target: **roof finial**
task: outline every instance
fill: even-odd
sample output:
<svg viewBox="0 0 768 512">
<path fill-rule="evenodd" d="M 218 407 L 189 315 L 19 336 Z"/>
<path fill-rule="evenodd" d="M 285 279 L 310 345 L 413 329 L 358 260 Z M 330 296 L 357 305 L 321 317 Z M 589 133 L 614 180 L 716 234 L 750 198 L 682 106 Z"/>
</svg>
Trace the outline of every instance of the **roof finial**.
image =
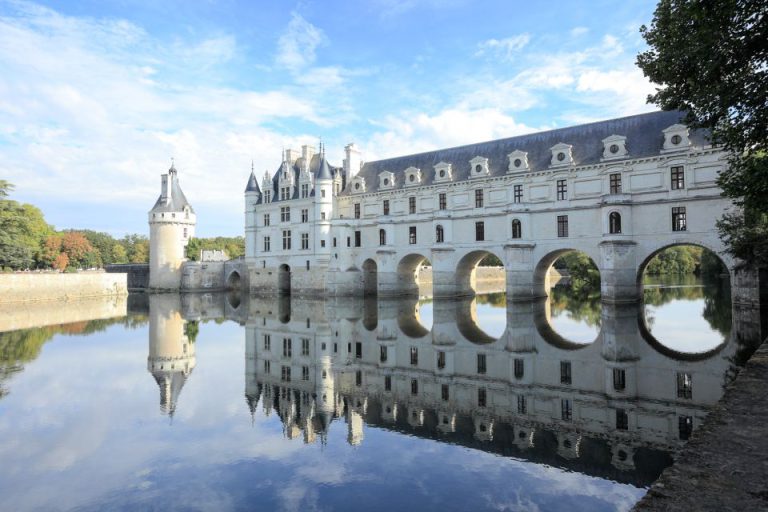
<svg viewBox="0 0 768 512">
<path fill-rule="evenodd" d="M 171 157 L 171 166 L 169 170 L 169 172 L 176 172 L 175 166 L 175 162 L 174 157 Z"/>
<path fill-rule="evenodd" d="M 252 163 L 251 168 L 253 174 L 254 171 L 254 161 L 252 158 Z"/>
</svg>

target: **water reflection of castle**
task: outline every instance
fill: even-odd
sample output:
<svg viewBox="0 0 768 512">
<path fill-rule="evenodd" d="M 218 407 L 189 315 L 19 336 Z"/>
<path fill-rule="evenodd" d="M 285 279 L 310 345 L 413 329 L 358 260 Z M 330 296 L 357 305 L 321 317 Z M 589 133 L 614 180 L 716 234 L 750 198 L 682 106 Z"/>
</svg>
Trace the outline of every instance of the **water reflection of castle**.
<svg viewBox="0 0 768 512">
<path fill-rule="evenodd" d="M 246 326 L 246 398 L 252 414 L 278 414 L 288 438 L 303 438 L 305 443 L 325 442 L 332 422 L 345 421 L 350 445 L 364 442 L 363 424 L 474 447 L 642 485 L 652 481 L 720 397 L 724 381 L 741 346 L 732 338 L 713 350 L 699 355 L 681 354 L 665 349 L 644 329 L 637 305 L 601 305 L 601 332 L 593 344 L 579 346 L 556 334 L 549 325 L 547 304 L 543 302 L 507 303 L 506 310 L 507 328 L 497 341 L 477 327 L 474 301 L 434 301 L 432 330 L 419 324 L 416 301 L 311 301 L 225 297 L 209 295 L 150 296 L 150 369 L 160 386 L 163 411 L 173 412 L 182 384 L 195 365 L 194 346 L 187 338 L 184 325 L 187 320 L 228 317 Z"/>
</svg>

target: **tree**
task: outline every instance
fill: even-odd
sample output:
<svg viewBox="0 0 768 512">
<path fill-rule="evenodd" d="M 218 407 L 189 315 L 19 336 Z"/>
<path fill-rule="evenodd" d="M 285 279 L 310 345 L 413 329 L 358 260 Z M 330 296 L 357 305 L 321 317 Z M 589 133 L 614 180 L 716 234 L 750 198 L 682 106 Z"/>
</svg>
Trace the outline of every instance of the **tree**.
<svg viewBox="0 0 768 512">
<path fill-rule="evenodd" d="M 62 236 L 61 244 L 62 250 L 68 257 L 69 263 L 81 267 L 90 267 L 95 265 L 96 261 L 96 255 L 94 250 L 87 238 L 81 232 L 69 231 Z"/>
<path fill-rule="evenodd" d="M 5 267 L 16 269 L 31 267 L 38 261 L 44 239 L 53 229 L 46 223 L 40 210 L 30 204 L 21 204 L 13 200 L 5 199 L 13 188 L 11 184 L 4 180 L 0 180 L 0 268 Z"/>
<path fill-rule="evenodd" d="M 719 184 L 726 195 L 743 209 L 740 213 L 727 215 L 717 226 L 731 254 L 749 265 L 768 266 L 768 252 L 759 234 L 768 231 L 768 140 L 768 20 L 766 0 L 722 0 L 714 3 L 689 0 L 661 0 L 657 6 L 651 27 L 641 26 L 641 33 L 651 48 L 638 56 L 637 63 L 649 80 L 661 86 L 647 99 L 665 109 L 678 109 L 686 112 L 685 122 L 692 127 L 709 129 L 713 142 L 732 152 L 729 168 L 720 175 Z"/>
<path fill-rule="evenodd" d="M 119 243 L 115 243 L 112 250 L 111 262 L 117 264 L 123 264 L 128 263 L 128 255 L 126 249 Z"/>
</svg>

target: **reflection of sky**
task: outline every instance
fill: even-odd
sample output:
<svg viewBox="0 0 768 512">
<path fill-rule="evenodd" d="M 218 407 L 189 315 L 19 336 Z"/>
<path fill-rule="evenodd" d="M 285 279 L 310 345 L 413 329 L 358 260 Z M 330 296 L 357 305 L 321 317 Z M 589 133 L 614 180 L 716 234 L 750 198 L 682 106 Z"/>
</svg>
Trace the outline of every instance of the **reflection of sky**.
<svg viewBox="0 0 768 512">
<path fill-rule="evenodd" d="M 567 310 L 562 310 L 558 312 L 552 311 L 550 323 L 553 329 L 564 338 L 575 343 L 588 344 L 594 342 L 598 335 L 600 330 L 600 325 L 589 326 L 584 320 L 575 319 Z"/>
<path fill-rule="evenodd" d="M 495 305 L 488 303 L 477 303 L 476 306 L 478 325 L 485 333 L 495 338 L 500 338 L 503 334 L 506 328 L 506 305 Z M 419 302 L 419 308 L 420 322 L 426 329 L 431 329 L 433 325 L 433 301 Z"/>
<path fill-rule="evenodd" d="M 646 323 L 650 331 L 658 341 L 668 348 L 681 352 L 692 353 L 705 352 L 722 344 L 724 340 L 722 334 L 712 328 L 703 316 L 706 301 L 702 298 L 691 300 L 674 300 L 660 306 L 645 305 L 645 315 L 647 320 L 652 319 Z"/>
<path fill-rule="evenodd" d="M 354 448 L 346 443 L 346 426 L 341 419 L 333 423 L 326 447 L 284 439 L 278 415 L 264 416 L 259 408 L 253 426 L 244 398 L 244 329 L 233 323 L 202 323 L 196 344 L 197 364 L 181 393 L 173 423 L 160 413 L 158 387 L 147 370 L 148 327 L 127 331 L 120 324 L 90 336 L 58 336 L 44 346 L 41 355 L 9 383 L 11 394 L 0 401 L 0 510 L 55 509 L 194 509 L 198 510 L 419 509 L 626 510 L 645 492 L 633 487 L 456 446 L 366 427 L 364 443 Z"/>
</svg>

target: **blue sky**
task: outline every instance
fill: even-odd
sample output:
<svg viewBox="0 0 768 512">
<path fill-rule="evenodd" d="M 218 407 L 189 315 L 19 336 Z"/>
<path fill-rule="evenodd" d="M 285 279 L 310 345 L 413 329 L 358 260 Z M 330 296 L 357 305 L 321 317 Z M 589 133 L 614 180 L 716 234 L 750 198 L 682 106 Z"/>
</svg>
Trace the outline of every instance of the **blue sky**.
<svg viewBox="0 0 768 512">
<path fill-rule="evenodd" d="M 637 29 L 651 21 L 655 1 L 609 1 L 533 2 L 474 0 L 429 0 L 192 2 L 92 1 L 38 3 L 0 0 L 0 177 L 17 185 L 12 198 L 38 205 L 57 228 L 91 228 L 121 236 L 130 232 L 147 233 L 146 214 L 159 193 L 159 177 L 174 156 L 185 193 L 198 213 L 198 236 L 243 234 L 243 190 L 253 161 L 258 174 L 278 168 L 282 149 L 323 140 L 332 163 L 340 165 L 345 143 L 356 141 L 365 161 L 655 110 L 644 101 L 653 88 L 633 63 L 645 45 Z"/>
</svg>

